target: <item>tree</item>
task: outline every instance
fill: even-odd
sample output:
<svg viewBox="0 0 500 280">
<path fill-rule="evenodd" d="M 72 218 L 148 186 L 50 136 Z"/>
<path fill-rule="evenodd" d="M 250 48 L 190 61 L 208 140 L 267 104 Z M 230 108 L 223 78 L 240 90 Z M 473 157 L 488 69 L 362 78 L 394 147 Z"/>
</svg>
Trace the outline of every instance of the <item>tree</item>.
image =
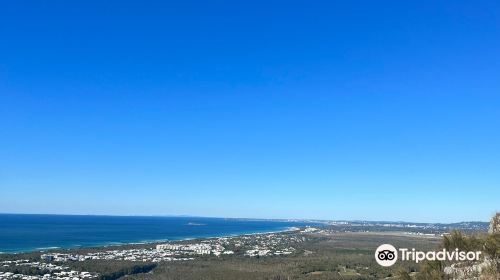
<svg viewBox="0 0 500 280">
<path fill-rule="evenodd" d="M 404 268 L 400 268 L 395 274 L 396 279 L 399 280 L 410 280 L 412 279 L 410 275 Z"/>
</svg>

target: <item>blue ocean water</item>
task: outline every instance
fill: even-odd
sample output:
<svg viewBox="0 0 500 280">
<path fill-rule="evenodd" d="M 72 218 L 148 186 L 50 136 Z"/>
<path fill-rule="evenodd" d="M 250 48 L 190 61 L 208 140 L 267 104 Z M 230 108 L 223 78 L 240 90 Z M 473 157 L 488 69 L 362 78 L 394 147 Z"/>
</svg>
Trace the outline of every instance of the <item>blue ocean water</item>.
<svg viewBox="0 0 500 280">
<path fill-rule="evenodd" d="M 52 248 L 67 248 L 86 247 L 166 240 L 179 240 L 183 239 L 222 236 L 279 231 L 285 230 L 291 227 L 299 227 L 311 224 L 305 222 L 283 221 L 236 219 L 189 217 L 150 217 L 128 216 L 92 216 L 70 215 L 40 215 L 0 214 L 0 252 L 6 253 L 45 250 Z"/>
</svg>

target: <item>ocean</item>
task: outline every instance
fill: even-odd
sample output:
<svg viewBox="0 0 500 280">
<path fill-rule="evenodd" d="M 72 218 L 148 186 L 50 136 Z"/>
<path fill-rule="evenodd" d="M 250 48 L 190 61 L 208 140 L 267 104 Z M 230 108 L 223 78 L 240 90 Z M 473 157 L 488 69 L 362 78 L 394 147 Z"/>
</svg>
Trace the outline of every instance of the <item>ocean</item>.
<svg viewBox="0 0 500 280">
<path fill-rule="evenodd" d="M 286 230 L 292 227 L 299 227 L 314 224 L 303 222 L 267 220 L 235 219 L 192 217 L 115 216 L 57 215 L 0 214 L 0 252 L 7 253 L 36 251 L 60 248 L 69 248 L 88 247 L 137 243 L 198 238 L 227 236 L 256 233 L 273 232 Z"/>
</svg>

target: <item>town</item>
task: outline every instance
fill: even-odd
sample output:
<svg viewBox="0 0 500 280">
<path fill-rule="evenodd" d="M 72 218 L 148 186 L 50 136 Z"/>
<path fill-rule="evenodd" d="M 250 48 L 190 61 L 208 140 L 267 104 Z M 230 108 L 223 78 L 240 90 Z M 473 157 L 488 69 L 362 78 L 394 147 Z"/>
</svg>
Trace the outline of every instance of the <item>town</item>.
<svg viewBox="0 0 500 280">
<path fill-rule="evenodd" d="M 246 257 L 257 257 L 289 255 L 297 251 L 292 245 L 306 241 L 305 235 L 319 230 L 315 228 L 307 227 L 301 230 L 297 229 L 288 232 L 278 233 L 257 234 L 215 238 L 200 240 L 181 241 L 157 244 L 153 247 L 137 248 L 117 250 L 119 249 L 90 252 L 83 254 L 67 252 L 49 252 L 41 254 L 39 261 L 32 261 L 25 259 L 1 262 L 0 280 L 12 280 L 16 279 L 29 280 L 75 280 L 95 278 L 100 274 L 83 271 L 71 270 L 68 264 L 93 260 L 113 260 L 152 263 L 179 261 L 191 261 L 200 256 L 210 256 L 217 257 L 236 254 Z M 20 271 L 20 267 L 29 267 L 33 273 L 29 275 L 12 271 Z"/>
<path fill-rule="evenodd" d="M 68 266 L 63 266 L 50 263 L 42 262 L 32 262 L 26 259 L 20 259 L 22 260 L 6 261 L 0 262 L 0 266 L 1 266 L 3 270 L 10 268 L 18 269 L 27 268 L 36 271 L 42 272 L 41 275 L 26 275 L 21 273 L 17 273 L 6 271 L 4 272 L 0 271 L 0 280 L 14 279 L 31 280 L 49 280 L 53 279 L 62 280 L 71 280 L 86 279 L 95 278 L 99 276 L 98 274 L 85 271 L 78 271 L 70 270 Z"/>
</svg>

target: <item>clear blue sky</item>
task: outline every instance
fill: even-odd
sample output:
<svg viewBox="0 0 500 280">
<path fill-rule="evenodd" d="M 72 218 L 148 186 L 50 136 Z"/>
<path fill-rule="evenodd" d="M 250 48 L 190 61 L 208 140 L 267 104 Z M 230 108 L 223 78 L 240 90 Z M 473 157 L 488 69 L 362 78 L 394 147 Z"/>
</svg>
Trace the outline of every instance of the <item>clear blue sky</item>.
<svg viewBox="0 0 500 280">
<path fill-rule="evenodd" d="M 85 1 L 3 1 L 0 5 L 0 212 L 159 215 L 190 215 L 236 217 L 352 219 L 426 221 L 487 220 L 500 206 L 500 11 L 499 1 L 176 1 Z"/>
</svg>

